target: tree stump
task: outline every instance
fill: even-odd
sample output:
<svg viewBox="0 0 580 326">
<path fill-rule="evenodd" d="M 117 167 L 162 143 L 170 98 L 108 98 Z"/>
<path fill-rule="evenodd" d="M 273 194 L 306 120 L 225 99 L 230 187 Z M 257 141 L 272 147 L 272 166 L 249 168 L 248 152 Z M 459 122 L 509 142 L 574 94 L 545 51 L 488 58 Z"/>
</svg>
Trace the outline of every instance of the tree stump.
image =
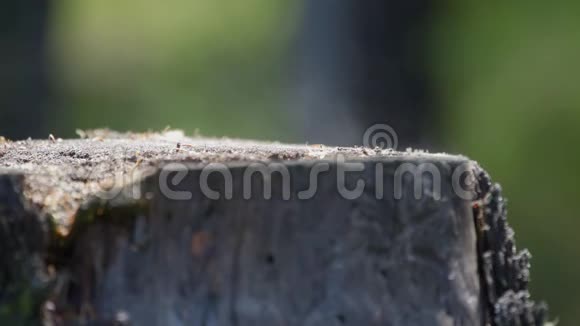
<svg viewBox="0 0 580 326">
<path fill-rule="evenodd" d="M 529 277 L 528 253 L 516 251 L 512 231 L 507 224 L 500 189 L 475 162 L 460 156 L 363 148 L 341 148 L 318 145 L 290 145 L 221 139 L 185 138 L 175 131 L 158 134 L 121 134 L 101 130 L 83 134 L 84 139 L 0 142 L 0 323 L 64 325 L 543 325 L 546 319 L 546 307 L 530 300 L 527 288 Z"/>
</svg>

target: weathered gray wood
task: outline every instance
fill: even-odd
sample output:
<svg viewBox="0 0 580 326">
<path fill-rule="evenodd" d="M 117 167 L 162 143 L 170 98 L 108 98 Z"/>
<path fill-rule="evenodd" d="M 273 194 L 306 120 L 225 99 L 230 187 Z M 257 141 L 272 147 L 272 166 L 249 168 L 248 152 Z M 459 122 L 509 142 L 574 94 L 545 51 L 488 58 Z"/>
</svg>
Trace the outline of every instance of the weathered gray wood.
<svg viewBox="0 0 580 326">
<path fill-rule="evenodd" d="M 508 280 L 518 279 L 518 259 L 511 259 L 512 268 L 495 258 L 505 251 L 504 238 L 498 238 L 508 225 L 483 228 L 495 218 L 484 209 L 495 207 L 499 195 L 490 189 L 488 178 L 474 163 L 460 156 L 354 148 L 336 148 L 183 138 L 172 135 L 123 135 L 100 132 L 84 140 L 58 141 L 35 141 L 0 144 L 0 320 L 42 320 L 47 324 L 93 323 L 100 324 L 167 325 L 473 325 L 491 323 L 508 326 L 512 320 L 524 320 L 523 325 L 541 324 L 542 314 L 527 298 L 511 298 L 509 291 L 526 294 L 527 283 Z M 420 198 L 414 198 L 415 180 L 410 172 L 397 179 L 402 164 L 430 164 L 440 175 L 440 192 L 432 191 L 437 179 L 427 172 L 416 176 L 421 181 Z M 207 185 L 222 196 L 210 200 L 201 189 L 209 163 L 223 163 L 231 173 L 233 189 L 231 199 L 224 198 L 228 188 L 222 175 L 214 171 L 207 179 Z M 288 181 L 278 172 L 271 174 L 272 198 L 263 198 L 264 180 L 258 172 L 250 179 L 244 178 L 257 161 L 264 167 L 282 167 L 288 171 Z M 116 185 L 125 190 L 115 196 L 104 196 L 95 185 L 115 172 L 136 176 Z M 347 199 L 341 191 L 340 168 L 352 162 L 362 163 L 363 171 L 346 173 L 344 187 L 352 191 L 361 180 L 366 184 L 362 195 Z M 461 198 L 453 182 L 453 172 L 464 167 L 467 174 L 480 181 L 467 189 L 472 198 Z M 316 194 L 307 200 L 297 195 L 312 185 L 311 174 L 314 167 L 327 162 L 329 171 L 318 174 Z M 164 184 L 172 191 L 191 191 L 192 197 L 185 200 L 170 199 Z M 528 310 L 501 312 L 508 304 L 526 306 Z M 184 169 L 185 177 L 174 184 L 175 173 L 164 172 Z M 251 198 L 244 198 L 244 187 L 250 180 Z M 493 279 L 503 284 L 490 296 Z M 400 179 L 400 198 L 394 195 Z M 282 189 L 289 183 L 289 199 Z M 377 188 L 384 190 L 378 199 Z M 167 163 L 182 162 L 181 167 Z"/>
</svg>

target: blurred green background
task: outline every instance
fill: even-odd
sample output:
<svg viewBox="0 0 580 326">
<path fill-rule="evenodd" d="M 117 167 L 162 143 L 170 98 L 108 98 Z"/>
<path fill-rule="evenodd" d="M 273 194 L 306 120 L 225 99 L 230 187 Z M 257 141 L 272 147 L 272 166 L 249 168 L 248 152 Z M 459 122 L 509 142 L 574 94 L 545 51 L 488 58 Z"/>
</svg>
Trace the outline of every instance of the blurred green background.
<svg viewBox="0 0 580 326">
<path fill-rule="evenodd" d="M 580 139 L 580 38 L 579 3 L 546 3 L 536 2 L 495 4 L 490 6 L 481 1 L 468 3 L 454 2 L 453 9 L 441 15 L 432 43 L 439 84 L 444 95 L 446 142 L 454 151 L 463 153 L 479 161 L 502 186 L 508 200 L 509 220 L 516 232 L 519 248 L 529 248 L 532 254 L 532 294 L 536 299 L 543 298 L 550 304 L 552 317 L 560 317 L 560 325 L 576 325 L 580 318 L 580 239 L 578 232 L 580 221 L 576 204 L 580 199 L 580 152 L 578 143 Z"/>
<path fill-rule="evenodd" d="M 76 128 L 108 127 L 123 130 L 159 130 L 168 126 L 211 136 L 227 136 L 299 142 L 310 139 L 299 126 L 309 113 L 292 106 L 301 101 L 296 99 L 296 65 L 307 7 L 299 1 L 265 0 L 228 1 L 122 1 L 102 0 L 85 1 L 61 0 L 51 3 L 46 42 L 50 91 L 50 108 L 42 126 L 59 138 L 73 136 Z M 580 223 L 576 200 L 580 200 L 580 153 L 577 143 L 580 139 L 580 2 L 507 2 L 445 1 L 430 10 L 429 26 L 422 32 L 427 40 L 427 72 L 432 78 L 434 141 L 425 143 L 435 149 L 464 154 L 479 161 L 503 187 L 509 202 L 509 218 L 516 232 L 519 248 L 528 247 L 532 253 L 532 292 L 535 299 L 545 299 L 551 307 L 551 316 L 560 319 L 562 325 L 574 325 L 580 318 Z M 22 108 L 2 107 L 1 112 L 17 111 Z M 20 128 L 26 128 L 26 120 L 22 120 Z"/>
<path fill-rule="evenodd" d="M 57 88 L 63 100 L 58 104 L 63 113 L 55 123 L 56 128 L 70 136 L 72 126 L 87 128 L 102 126 L 123 130 L 162 129 L 169 125 L 192 133 L 196 128 L 205 135 L 240 136 L 257 138 L 288 137 L 289 131 L 273 126 L 287 119 L 271 108 L 280 106 L 284 67 L 285 50 L 295 18 L 294 7 L 290 2 L 275 0 L 228 1 L 224 2 L 172 0 L 168 3 L 151 0 L 137 1 L 81 1 L 66 0 L 58 3 L 53 17 L 52 52 L 56 65 Z"/>
</svg>

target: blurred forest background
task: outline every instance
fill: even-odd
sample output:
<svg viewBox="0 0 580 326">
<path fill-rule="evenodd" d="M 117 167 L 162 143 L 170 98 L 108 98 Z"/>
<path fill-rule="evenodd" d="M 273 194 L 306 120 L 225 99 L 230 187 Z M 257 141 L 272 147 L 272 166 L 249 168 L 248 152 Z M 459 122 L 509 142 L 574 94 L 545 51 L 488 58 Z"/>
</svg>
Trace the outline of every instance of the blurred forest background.
<svg viewBox="0 0 580 326">
<path fill-rule="evenodd" d="M 209 136 L 226 136 L 298 142 L 361 145 L 364 129 L 375 123 L 388 123 L 398 132 L 400 147 L 413 146 L 464 154 L 479 161 L 503 187 L 509 201 L 509 218 L 517 234 L 519 248 L 528 247 L 532 253 L 532 293 L 536 299 L 545 299 L 550 303 L 552 317 L 560 318 L 560 325 L 574 325 L 580 318 L 580 217 L 576 204 L 580 197 L 580 150 L 580 2 L 517 1 L 490 3 L 479 1 L 372 1 L 338 0 L 152 1 L 5 0 L 0 11 L 0 135 L 14 139 L 31 137 L 74 137 L 75 129 L 106 127 L 122 130 L 159 130 L 169 126 Z"/>
</svg>

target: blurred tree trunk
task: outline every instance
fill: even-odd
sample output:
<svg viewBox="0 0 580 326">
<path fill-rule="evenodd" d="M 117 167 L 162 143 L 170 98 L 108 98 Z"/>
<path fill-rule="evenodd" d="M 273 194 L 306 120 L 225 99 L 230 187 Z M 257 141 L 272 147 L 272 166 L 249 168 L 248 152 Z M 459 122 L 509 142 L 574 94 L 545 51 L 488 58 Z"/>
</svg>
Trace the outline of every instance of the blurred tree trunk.
<svg viewBox="0 0 580 326">
<path fill-rule="evenodd" d="M 400 147 L 430 145 L 432 121 L 437 105 L 433 92 L 428 59 L 427 42 L 431 15 L 435 6 L 431 1 L 423 0 L 406 1 L 308 0 L 306 5 L 302 36 L 301 90 L 301 105 L 306 111 L 306 136 L 309 141 L 346 145 L 361 145 L 365 129 L 377 123 L 387 123 L 397 132 Z"/>
<path fill-rule="evenodd" d="M 45 124 L 49 103 L 49 87 L 47 63 L 47 49 L 46 42 L 50 4 L 50 0 L 9 0 L 3 2 L 0 12 L 0 135 L 15 139 L 39 136 L 46 137 L 47 133 Z"/>
</svg>

